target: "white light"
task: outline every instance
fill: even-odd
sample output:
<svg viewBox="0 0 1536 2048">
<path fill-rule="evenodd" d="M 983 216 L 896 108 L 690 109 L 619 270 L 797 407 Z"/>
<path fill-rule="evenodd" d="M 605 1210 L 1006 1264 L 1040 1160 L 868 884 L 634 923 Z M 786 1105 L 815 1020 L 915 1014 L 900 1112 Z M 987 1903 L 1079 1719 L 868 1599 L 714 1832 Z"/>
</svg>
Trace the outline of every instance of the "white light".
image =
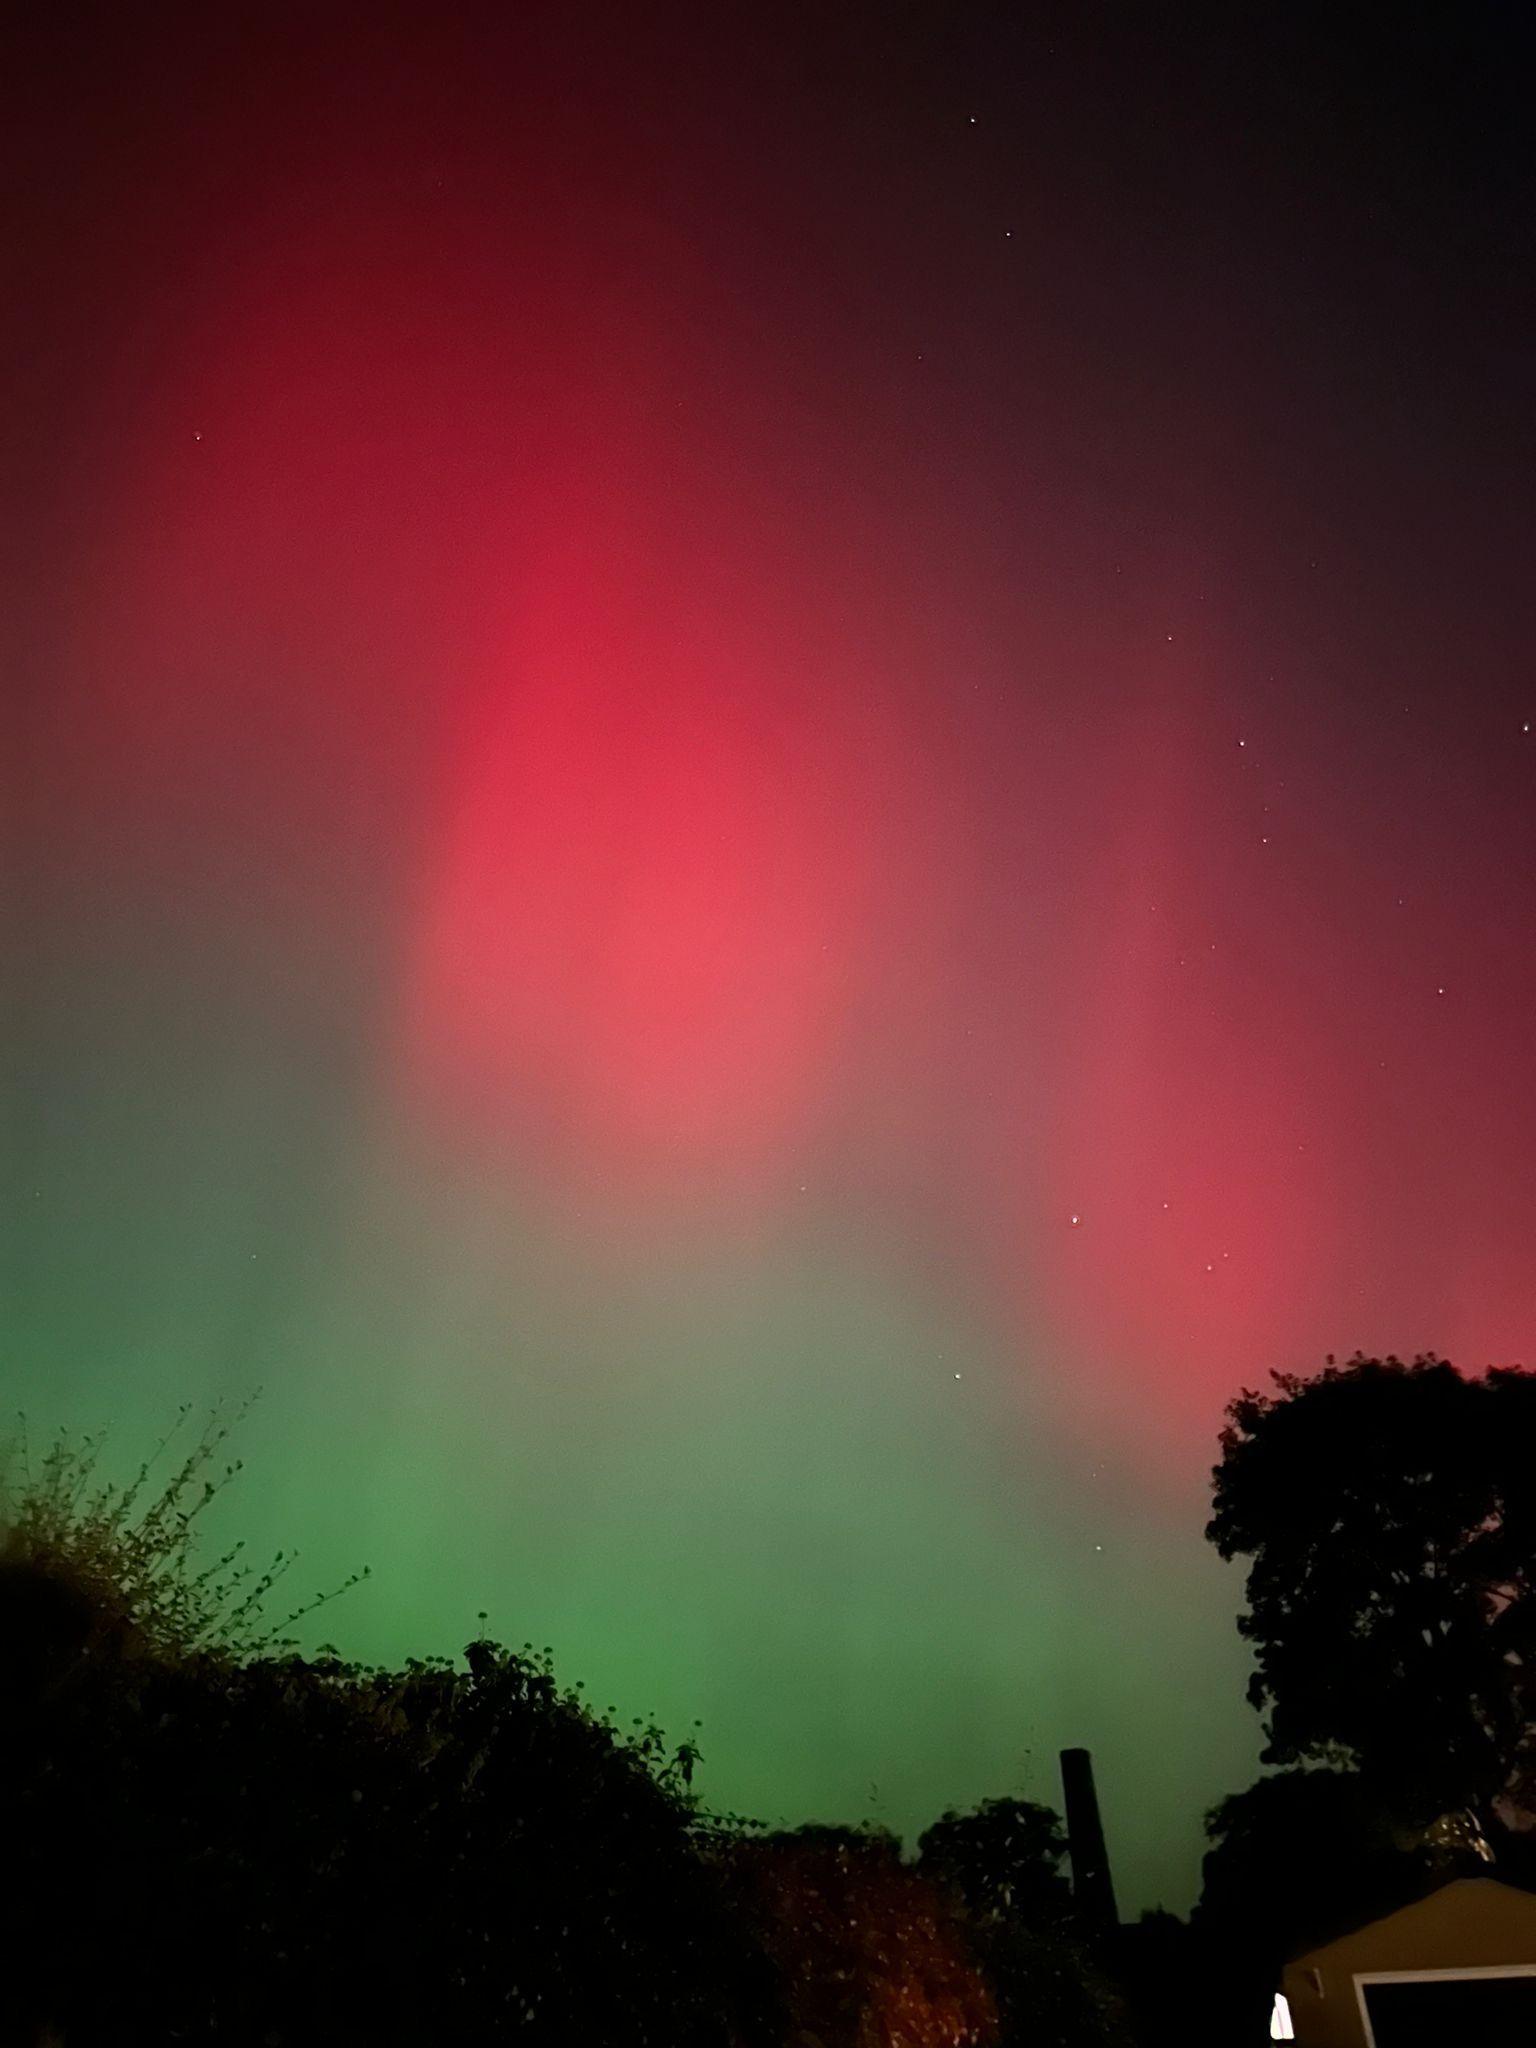
<svg viewBox="0 0 1536 2048">
<path fill-rule="evenodd" d="M 1288 2001 L 1284 1994 L 1276 1992 L 1268 2031 L 1272 2040 L 1295 2040 L 1295 2035 Z"/>
</svg>

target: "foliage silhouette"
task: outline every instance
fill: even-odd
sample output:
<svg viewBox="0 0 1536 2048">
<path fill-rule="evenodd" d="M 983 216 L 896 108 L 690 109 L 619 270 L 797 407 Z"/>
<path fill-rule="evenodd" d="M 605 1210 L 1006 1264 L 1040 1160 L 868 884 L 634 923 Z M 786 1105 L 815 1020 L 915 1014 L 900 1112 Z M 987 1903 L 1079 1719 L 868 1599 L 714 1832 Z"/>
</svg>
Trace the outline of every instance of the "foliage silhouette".
<svg viewBox="0 0 1536 2048">
<path fill-rule="evenodd" d="M 1265 1763 L 1287 1765 L 1309 1760 L 1357 1769 L 1369 1782 L 1369 1795 L 1407 1827 L 1426 1829 L 1461 1810 L 1496 1849 L 1501 1835 L 1497 1803 L 1527 1801 L 1533 1749 L 1531 1661 L 1536 1620 L 1536 1509 L 1529 1476 L 1536 1467 L 1536 1378 L 1516 1368 L 1469 1378 L 1437 1357 L 1370 1359 L 1358 1355 L 1311 1378 L 1276 1374 L 1270 1396 L 1246 1390 L 1229 1406 L 1207 1535 L 1226 1559 L 1248 1558 L 1247 1611 L 1238 1626 L 1256 1653 L 1249 1699 L 1267 1715 Z"/>
<path fill-rule="evenodd" d="M 1068 1844 L 1059 1816 L 1047 1806 L 1018 1798 L 987 1799 L 971 1813 L 947 1812 L 920 1837 L 918 1869 L 955 1898 L 973 1952 L 982 1965 L 998 2005 L 1000 2044 L 1048 2041 L 1066 2048 L 1110 2048 L 1126 2038 L 1126 2019 L 1085 1930 L 1076 1925 L 1070 1884 L 1060 1869 Z"/>
<path fill-rule="evenodd" d="M 1112 1938 L 1113 1978 L 1130 2014 L 1132 2036 L 1138 2048 L 1228 2048 L 1235 2041 L 1264 2039 L 1262 2028 L 1233 2022 L 1230 1998 L 1219 1996 L 1219 1975 L 1227 1964 L 1226 1950 L 1209 1945 L 1188 1921 L 1160 1908 L 1143 1912 L 1137 1921 L 1123 1923 Z"/>
<path fill-rule="evenodd" d="M 5 1454 L 6 1482 L 0 1493 L 0 1563 L 25 1563 L 35 1572 L 72 1588 L 91 1608 L 96 1628 L 132 1641 L 141 1652 L 181 1658 L 205 1651 L 240 1657 L 292 1650 L 296 1639 L 279 1633 L 370 1576 L 366 1565 L 340 1586 L 299 1606 L 274 1625 L 267 1620 L 267 1601 L 297 1558 L 280 1550 L 259 1574 L 245 1558 L 241 1541 L 197 1572 L 192 1569 L 198 1519 L 243 1468 L 239 1459 L 212 1471 L 225 1443 L 253 1405 L 254 1396 L 226 1419 L 216 1407 L 197 1440 L 151 1494 L 151 1474 L 188 1421 L 192 1408 L 182 1405 L 171 1428 L 125 1486 L 98 1476 L 105 1440 L 60 1430 L 33 1467 L 25 1416 Z"/>
<path fill-rule="evenodd" d="M 0 1791 L 0 1828 L 26 1887 L 11 1908 L 7 2027 L 23 2042 L 50 2028 L 75 2048 L 101 2043 L 539 2040 L 735 2048 L 780 2037 L 772 1978 L 699 1851 L 688 1785 L 697 1748 L 670 1750 L 654 1727 L 624 1737 L 558 1686 L 545 1656 L 472 1641 L 460 1666 L 429 1658 L 392 1673 L 263 1647 L 249 1586 L 227 1601 L 189 1569 L 181 1511 L 106 1497 L 67 1449 L 20 1486 L 0 1559 L 0 1733 L 10 1763 Z M 179 1474 L 169 1492 L 201 1485 Z"/>
<path fill-rule="evenodd" d="M 1015 1797 L 984 1800 L 973 1813 L 947 1812 L 921 1835 L 918 1846 L 921 1870 L 957 1893 L 974 1919 L 1018 1919 L 1037 1925 L 1061 1918 L 1072 1909 L 1071 1886 L 1059 1867 L 1067 1852 L 1067 1840 L 1059 1817 L 1051 1808 Z"/>
<path fill-rule="evenodd" d="M 902 1860 L 900 1843 L 884 1830 L 810 1826 L 743 1843 L 732 1858 L 738 1900 L 777 1965 L 792 2043 L 819 2048 L 989 2048 L 998 2040 L 995 2004 L 952 1905 L 942 1890 Z"/>
</svg>

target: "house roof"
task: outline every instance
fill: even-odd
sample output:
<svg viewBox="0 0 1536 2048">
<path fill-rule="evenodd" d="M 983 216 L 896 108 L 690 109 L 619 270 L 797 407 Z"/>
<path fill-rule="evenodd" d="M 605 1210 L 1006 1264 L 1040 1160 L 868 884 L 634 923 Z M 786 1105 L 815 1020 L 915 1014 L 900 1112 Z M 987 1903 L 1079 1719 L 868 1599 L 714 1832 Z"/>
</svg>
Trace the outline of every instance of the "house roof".
<svg viewBox="0 0 1536 2048">
<path fill-rule="evenodd" d="M 1363 1959 L 1389 1969 L 1399 1952 L 1405 1960 L 1423 1964 L 1428 1953 L 1445 1947 L 1447 1963 L 1536 1961 L 1536 1896 L 1494 1878 L 1456 1878 L 1416 1901 L 1361 1925 L 1294 1958 L 1295 1969 L 1323 1969 L 1348 1957 L 1357 1966 Z"/>
</svg>

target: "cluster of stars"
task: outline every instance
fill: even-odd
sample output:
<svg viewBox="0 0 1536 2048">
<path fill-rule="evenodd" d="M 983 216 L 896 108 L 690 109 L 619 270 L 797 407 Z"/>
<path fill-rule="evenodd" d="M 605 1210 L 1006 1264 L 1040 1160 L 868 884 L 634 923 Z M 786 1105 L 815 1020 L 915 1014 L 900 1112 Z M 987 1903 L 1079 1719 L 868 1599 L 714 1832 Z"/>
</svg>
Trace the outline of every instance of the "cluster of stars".
<svg viewBox="0 0 1536 2048">
<path fill-rule="evenodd" d="M 1206 1273 L 1213 1274 L 1217 1269 L 1218 1264 L 1231 1261 L 1231 1251 L 1223 1248 L 1218 1258 L 1205 1262 L 1204 1269 Z M 1082 1228 L 1084 1220 L 1083 1212 L 1075 1210 L 1068 1213 L 1068 1225 L 1073 1228 Z M 1165 1198 L 1159 1205 L 1161 1212 L 1165 1214 L 1171 1212 L 1172 1203 Z M 1297 1148 L 1304 1151 L 1306 1146 L 1302 1145 Z"/>
</svg>

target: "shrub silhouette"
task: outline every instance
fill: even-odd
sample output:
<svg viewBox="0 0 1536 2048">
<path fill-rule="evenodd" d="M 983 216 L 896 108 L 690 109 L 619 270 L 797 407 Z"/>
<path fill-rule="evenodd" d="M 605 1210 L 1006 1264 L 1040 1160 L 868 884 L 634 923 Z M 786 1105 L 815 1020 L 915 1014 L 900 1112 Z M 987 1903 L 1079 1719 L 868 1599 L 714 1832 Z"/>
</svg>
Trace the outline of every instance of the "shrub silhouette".
<svg viewBox="0 0 1536 2048">
<path fill-rule="evenodd" d="M 996 2006 L 950 1902 L 941 1889 L 902 1861 L 899 1841 L 882 1830 L 809 1826 L 741 1844 L 732 1854 L 743 1912 L 754 1922 L 778 1968 L 792 2042 L 826 2048 L 988 2048 L 997 2041 Z"/>
<path fill-rule="evenodd" d="M 539 2040 L 731 2048 L 775 2037 L 770 1980 L 699 1850 L 686 1780 L 696 1751 L 670 1753 L 654 1728 L 626 1739 L 556 1684 L 547 1656 L 472 1641 L 460 1666 L 429 1658 L 392 1673 L 298 1654 L 258 1632 L 269 1574 L 224 1600 L 218 1579 L 191 1574 L 182 1509 L 162 1502 L 202 1494 L 201 1466 L 183 1467 L 146 1511 L 90 1488 L 90 1461 L 64 1451 L 17 1498 L 0 1562 L 0 1732 L 8 1759 L 0 1815 L 12 1868 L 27 1878 L 10 1916 L 9 2024 L 23 2041 L 49 2028 L 73 2048 L 99 2043 Z"/>
</svg>

